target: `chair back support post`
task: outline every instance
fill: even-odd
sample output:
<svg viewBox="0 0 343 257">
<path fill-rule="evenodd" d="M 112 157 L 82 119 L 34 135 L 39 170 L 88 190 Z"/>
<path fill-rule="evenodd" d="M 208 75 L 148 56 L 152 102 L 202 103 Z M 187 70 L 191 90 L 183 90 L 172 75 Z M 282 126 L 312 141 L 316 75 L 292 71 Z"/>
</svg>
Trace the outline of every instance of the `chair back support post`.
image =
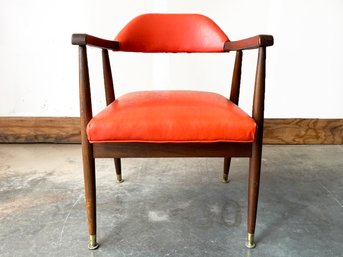
<svg viewBox="0 0 343 257">
<path fill-rule="evenodd" d="M 237 105 L 238 105 L 239 99 L 240 88 L 241 76 L 242 56 L 243 55 L 242 50 L 237 50 L 236 53 L 234 68 L 233 73 L 231 86 L 230 101 L 231 101 Z"/>
<path fill-rule="evenodd" d="M 79 81 L 80 103 L 81 136 L 82 148 L 83 169 L 84 177 L 85 192 L 86 204 L 86 208 L 88 220 L 88 227 L 89 235 L 96 235 L 96 208 L 95 175 L 95 164 L 93 156 L 93 147 L 89 142 L 87 137 L 86 128 L 88 123 L 92 117 L 91 96 L 89 75 L 87 55 L 86 46 L 82 45 L 79 48 Z"/>
<path fill-rule="evenodd" d="M 109 58 L 108 51 L 107 49 L 102 49 L 102 56 L 103 72 L 104 82 L 106 101 L 107 106 L 115 100 L 115 96 L 113 84 L 113 79 L 112 75 L 110 62 Z"/>
</svg>

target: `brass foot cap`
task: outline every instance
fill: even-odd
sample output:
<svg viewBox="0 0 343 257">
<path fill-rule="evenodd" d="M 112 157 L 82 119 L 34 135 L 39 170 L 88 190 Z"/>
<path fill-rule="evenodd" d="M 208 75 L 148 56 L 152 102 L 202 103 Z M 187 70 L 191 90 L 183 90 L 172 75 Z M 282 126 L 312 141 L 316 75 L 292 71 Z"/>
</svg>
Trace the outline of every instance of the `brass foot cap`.
<svg viewBox="0 0 343 257">
<path fill-rule="evenodd" d="M 99 245 L 96 241 L 96 236 L 94 235 L 90 235 L 89 238 L 88 245 L 88 249 L 90 250 L 94 250 L 98 248 L 99 246 Z"/>
<path fill-rule="evenodd" d="M 256 247 L 256 245 L 257 244 L 253 243 L 246 242 L 245 246 L 250 249 L 252 249 Z"/>
<path fill-rule="evenodd" d="M 117 175 L 117 179 L 118 183 L 121 183 L 125 181 L 123 180 L 121 175 Z"/>
<path fill-rule="evenodd" d="M 248 233 L 246 244 L 245 244 L 247 248 L 252 249 L 256 247 L 256 245 L 254 241 L 254 234 L 252 234 Z"/>
<path fill-rule="evenodd" d="M 91 250 L 96 250 L 99 246 L 100 245 L 96 243 L 95 245 L 88 244 L 88 249 Z"/>
</svg>

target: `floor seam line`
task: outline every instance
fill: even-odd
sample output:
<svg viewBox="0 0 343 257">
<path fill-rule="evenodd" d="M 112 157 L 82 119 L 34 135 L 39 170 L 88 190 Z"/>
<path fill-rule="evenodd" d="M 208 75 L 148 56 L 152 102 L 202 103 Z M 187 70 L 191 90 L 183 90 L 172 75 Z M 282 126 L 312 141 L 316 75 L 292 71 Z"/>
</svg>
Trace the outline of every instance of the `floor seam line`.
<svg viewBox="0 0 343 257">
<path fill-rule="evenodd" d="M 321 187 L 325 189 L 325 191 L 327 191 L 332 198 L 336 201 L 341 208 L 343 208 L 343 204 L 336 198 L 332 192 L 328 189 L 320 182 L 318 182 Z"/>
</svg>

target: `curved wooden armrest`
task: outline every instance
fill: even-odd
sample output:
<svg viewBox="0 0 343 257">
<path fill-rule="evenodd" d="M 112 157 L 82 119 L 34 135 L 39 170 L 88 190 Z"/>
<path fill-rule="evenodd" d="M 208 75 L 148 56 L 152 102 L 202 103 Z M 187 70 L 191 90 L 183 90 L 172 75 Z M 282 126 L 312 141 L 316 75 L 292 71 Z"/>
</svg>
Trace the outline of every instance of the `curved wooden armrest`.
<svg viewBox="0 0 343 257">
<path fill-rule="evenodd" d="M 273 46 L 274 42 L 273 36 L 269 35 L 258 35 L 253 37 L 237 41 L 229 41 L 225 42 L 224 47 L 224 51 L 233 51 L 249 49 L 256 49 L 254 48 Z"/>
<path fill-rule="evenodd" d="M 72 37 L 72 44 L 75 45 L 83 46 L 88 45 L 101 48 L 103 49 L 107 49 L 114 50 L 114 51 L 119 50 L 119 42 L 117 41 L 106 40 L 89 35 L 85 34 L 73 34 Z"/>
</svg>

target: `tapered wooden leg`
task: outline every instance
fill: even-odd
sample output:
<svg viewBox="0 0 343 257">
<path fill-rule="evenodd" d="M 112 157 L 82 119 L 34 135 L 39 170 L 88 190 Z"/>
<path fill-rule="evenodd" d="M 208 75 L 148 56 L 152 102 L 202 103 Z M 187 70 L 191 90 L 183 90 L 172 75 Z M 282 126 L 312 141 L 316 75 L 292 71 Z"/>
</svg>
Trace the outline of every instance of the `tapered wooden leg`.
<svg viewBox="0 0 343 257">
<path fill-rule="evenodd" d="M 255 89 L 253 103 L 253 110 L 252 115 L 257 125 L 257 129 L 256 140 L 252 147 L 252 155 L 250 159 L 249 168 L 248 202 L 248 230 L 246 246 L 249 248 L 254 248 L 255 246 L 254 238 L 255 232 L 256 219 L 258 200 L 259 191 L 260 175 L 261 166 L 262 150 L 263 132 L 264 118 L 264 107 L 265 85 L 265 67 L 266 51 L 266 47 L 259 47 L 258 59 L 257 64 L 255 83 Z"/>
<path fill-rule="evenodd" d="M 261 164 L 262 150 L 262 143 L 257 142 L 253 144 L 252 155 L 250 159 L 249 168 L 249 174 L 248 197 L 248 210 L 247 233 L 248 231 L 246 246 L 249 248 L 254 248 L 256 244 L 255 245 L 254 236 L 255 232 L 256 218 L 258 202 L 259 189 L 260 177 Z"/>
<path fill-rule="evenodd" d="M 96 193 L 95 170 L 95 164 L 94 159 L 92 155 L 92 146 L 88 143 L 83 143 L 82 147 L 83 161 L 84 184 L 85 190 L 86 208 L 88 223 L 88 229 L 89 237 L 88 248 L 92 250 L 98 248 L 99 246 L 96 240 Z"/>
<path fill-rule="evenodd" d="M 223 181 L 224 183 L 228 183 L 230 181 L 228 177 L 229 173 L 230 165 L 231 161 L 231 157 L 225 157 L 224 160 L 224 166 L 223 177 Z"/>
<path fill-rule="evenodd" d="M 89 142 L 87 138 L 86 128 L 88 123 L 92 118 L 91 97 L 89 78 L 87 55 L 86 46 L 79 46 L 79 77 L 80 99 L 80 119 L 82 150 L 83 167 L 84 179 L 85 195 L 86 203 L 86 209 L 88 221 L 88 229 L 89 235 L 88 248 L 92 250 L 98 248 L 99 244 L 98 246 L 96 239 L 96 194 L 95 171 L 95 162 L 93 156 L 93 147 Z"/>
<path fill-rule="evenodd" d="M 121 159 L 119 158 L 114 158 L 115 167 L 117 179 L 118 182 L 121 183 L 125 180 L 122 179 L 121 168 Z"/>
</svg>

